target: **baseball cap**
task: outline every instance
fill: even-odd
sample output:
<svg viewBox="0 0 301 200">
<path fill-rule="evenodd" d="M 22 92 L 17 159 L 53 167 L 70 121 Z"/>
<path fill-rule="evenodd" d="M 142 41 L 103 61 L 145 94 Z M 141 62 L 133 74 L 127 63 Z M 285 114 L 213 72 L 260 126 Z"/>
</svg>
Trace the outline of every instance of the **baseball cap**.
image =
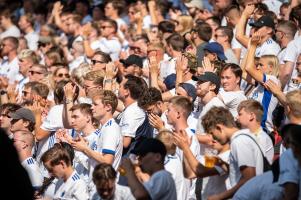
<svg viewBox="0 0 301 200">
<path fill-rule="evenodd" d="M 176 82 L 176 74 L 173 73 L 173 74 L 168 75 L 164 80 L 163 82 L 166 86 L 167 89 L 170 90 L 174 88 L 175 88 Z"/>
<path fill-rule="evenodd" d="M 187 8 L 197 8 L 201 10 L 203 9 L 203 4 L 202 0 L 191 0 L 190 2 L 184 3 Z"/>
<path fill-rule="evenodd" d="M 119 61 L 123 64 L 124 64 L 125 67 L 127 67 L 131 65 L 136 65 L 141 68 L 143 68 L 143 59 L 139 56 L 133 54 L 131 55 L 126 59 L 122 59 Z"/>
<path fill-rule="evenodd" d="M 210 53 L 214 53 L 217 54 L 218 58 L 221 60 L 227 60 L 226 56 L 225 56 L 223 47 L 218 43 L 216 42 L 210 42 L 212 43 L 208 43 L 204 48 L 204 50 L 206 50 L 210 52 Z"/>
<path fill-rule="evenodd" d="M 9 113 L 9 116 L 13 119 L 25 119 L 34 123 L 35 123 L 35 119 L 34 115 L 32 111 L 26 108 L 21 108 L 15 111 L 16 112 Z"/>
<path fill-rule="evenodd" d="M 137 143 L 136 147 L 130 152 L 138 156 L 144 156 L 148 153 L 152 152 L 153 153 L 157 153 L 161 154 L 161 155 L 164 160 L 164 156 L 165 157 L 167 152 L 166 149 L 165 145 L 160 141 L 156 139 L 152 138 L 146 138 L 141 141 L 142 142 Z"/>
<path fill-rule="evenodd" d="M 188 96 L 192 97 L 192 99 L 193 103 L 196 98 L 197 97 L 196 92 L 196 88 L 194 87 L 195 86 L 189 83 L 180 83 L 179 86 L 181 87 L 187 92 Z"/>
<path fill-rule="evenodd" d="M 257 28 L 261 28 L 261 27 L 265 26 L 269 27 L 273 29 L 275 28 L 275 24 L 273 20 L 270 16 L 263 16 L 259 18 L 256 22 L 252 23 L 250 23 L 250 25 Z"/>
<path fill-rule="evenodd" d="M 220 84 L 220 79 L 215 73 L 211 72 L 206 72 L 203 74 L 198 76 L 194 76 L 191 78 L 195 81 L 203 82 L 207 82 L 210 81 L 210 82 L 215 84 L 217 88 L 219 88 L 221 83 Z"/>
</svg>

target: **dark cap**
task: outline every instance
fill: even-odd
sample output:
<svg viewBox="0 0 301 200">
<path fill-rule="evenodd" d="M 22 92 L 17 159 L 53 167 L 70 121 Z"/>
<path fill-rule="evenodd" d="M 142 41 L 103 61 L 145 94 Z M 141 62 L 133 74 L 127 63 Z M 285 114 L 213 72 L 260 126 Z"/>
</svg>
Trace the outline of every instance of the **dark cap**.
<svg viewBox="0 0 301 200">
<path fill-rule="evenodd" d="M 131 55 L 126 59 L 125 60 L 123 59 L 120 60 L 121 63 L 124 64 L 125 67 L 127 67 L 131 65 L 136 65 L 141 68 L 143 68 L 143 59 L 139 56 L 133 54 Z"/>
<path fill-rule="evenodd" d="M 272 18 L 268 16 L 264 16 L 260 17 L 256 22 L 249 24 L 254 27 L 259 28 L 266 26 L 271 28 L 273 29 L 275 28 L 275 24 Z"/>
<path fill-rule="evenodd" d="M 218 89 L 219 89 L 221 82 L 220 84 L 220 79 L 215 73 L 211 72 L 205 72 L 205 73 L 199 76 L 194 76 L 191 78 L 195 81 L 202 82 L 206 82 L 210 81 L 211 83 L 215 84 Z"/>
<path fill-rule="evenodd" d="M 225 56 L 223 47 L 218 43 L 216 42 L 210 42 L 212 43 L 208 43 L 204 48 L 204 50 L 206 50 L 210 52 L 210 53 L 214 53 L 217 54 L 218 58 L 223 61 L 223 60 L 227 60 L 226 56 Z"/>
<path fill-rule="evenodd" d="M 176 82 L 176 74 L 173 73 L 169 75 L 164 79 L 163 83 L 165 84 L 165 85 L 167 89 L 167 90 L 171 90 L 171 89 L 175 88 Z"/>
<path fill-rule="evenodd" d="M 16 112 L 9 113 L 9 116 L 13 119 L 25 119 L 34 123 L 35 123 L 35 119 L 34 115 L 32 111 L 26 108 L 21 108 L 15 111 Z"/>
<path fill-rule="evenodd" d="M 137 146 L 130 152 L 138 156 L 144 156 L 148 153 L 152 152 L 153 153 L 157 153 L 161 154 L 163 161 L 167 153 L 165 145 L 160 141 L 156 139 L 152 138 L 147 138 L 138 143 Z"/>
<path fill-rule="evenodd" d="M 189 83 L 180 83 L 179 86 L 181 87 L 185 90 L 188 95 L 188 96 L 192 97 L 192 101 L 194 102 L 197 96 L 196 91 L 196 90 L 195 86 Z"/>
</svg>

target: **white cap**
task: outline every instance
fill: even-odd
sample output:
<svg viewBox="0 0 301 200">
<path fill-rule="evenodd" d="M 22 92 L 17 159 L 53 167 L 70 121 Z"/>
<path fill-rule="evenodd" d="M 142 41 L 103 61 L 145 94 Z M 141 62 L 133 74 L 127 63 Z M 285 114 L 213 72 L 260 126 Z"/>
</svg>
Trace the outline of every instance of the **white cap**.
<svg viewBox="0 0 301 200">
<path fill-rule="evenodd" d="M 191 0 L 190 2 L 184 3 L 187 8 L 193 8 L 194 7 L 199 9 L 203 9 L 203 4 L 202 0 Z"/>
</svg>

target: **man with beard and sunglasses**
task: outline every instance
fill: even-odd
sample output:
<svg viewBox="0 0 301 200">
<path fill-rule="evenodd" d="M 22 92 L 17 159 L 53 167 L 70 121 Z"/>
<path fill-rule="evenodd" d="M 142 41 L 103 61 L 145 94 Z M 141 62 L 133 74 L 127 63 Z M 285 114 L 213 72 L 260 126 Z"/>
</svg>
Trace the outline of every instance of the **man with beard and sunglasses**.
<svg viewBox="0 0 301 200">
<path fill-rule="evenodd" d="M 10 130 L 13 134 L 14 133 L 18 131 L 26 131 L 33 132 L 35 127 L 35 119 L 34 115 L 32 111 L 26 108 L 21 108 L 15 111 L 16 112 L 9 113 L 9 117 L 11 118 L 11 126 Z"/>
</svg>

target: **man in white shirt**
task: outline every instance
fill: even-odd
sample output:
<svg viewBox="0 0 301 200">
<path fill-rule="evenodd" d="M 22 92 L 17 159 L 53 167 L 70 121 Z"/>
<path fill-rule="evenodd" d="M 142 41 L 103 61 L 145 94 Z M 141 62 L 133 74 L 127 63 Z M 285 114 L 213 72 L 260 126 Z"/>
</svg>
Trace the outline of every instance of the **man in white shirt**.
<svg viewBox="0 0 301 200">
<path fill-rule="evenodd" d="M 73 59 L 69 64 L 69 71 L 71 72 L 75 69 L 79 67 L 79 65 L 83 63 L 87 63 L 87 60 L 85 56 L 84 51 L 83 42 L 81 41 L 74 41 L 72 45 L 71 53 L 73 57 Z"/>
<path fill-rule="evenodd" d="M 135 144 L 143 138 L 149 138 L 153 137 L 153 130 L 148 121 L 148 118 L 146 114 L 142 109 L 137 106 L 137 101 L 143 93 L 147 88 L 145 81 L 141 78 L 131 75 L 126 75 L 121 83 L 119 88 L 118 95 L 119 99 L 124 103 L 125 108 L 121 114 L 117 117 L 119 121 L 119 126 L 121 127 L 121 131 L 123 136 L 123 154 L 129 155 L 129 151 L 135 147 Z"/>
<path fill-rule="evenodd" d="M 214 195 L 215 199 L 224 199 L 231 198 L 240 187 L 247 181 L 251 178 L 255 176 L 263 173 L 263 159 L 262 154 L 259 147 L 252 138 L 254 138 L 247 129 L 239 130 L 236 126 L 234 119 L 232 115 L 226 108 L 220 107 L 214 107 L 206 113 L 202 120 L 202 124 L 206 132 L 212 134 L 213 136 L 219 143 L 224 144 L 230 141 L 230 161 L 229 170 L 230 188 L 224 192 Z"/>
<path fill-rule="evenodd" d="M 242 72 L 241 67 L 235 64 L 230 63 L 223 67 L 223 68 L 221 72 L 221 82 L 222 88 L 219 93 L 218 96 L 223 102 L 229 110 L 235 119 L 237 116 L 237 108 L 241 101 L 245 100 L 247 99 L 244 93 L 245 92 L 240 89 L 240 85 L 242 78 Z"/>
<path fill-rule="evenodd" d="M 277 56 L 280 51 L 281 50 L 279 45 L 272 39 L 272 37 L 274 33 L 275 26 L 274 22 L 272 18 L 268 16 L 262 16 L 262 17 L 258 19 L 255 23 L 249 24 L 255 28 L 255 32 L 258 33 L 262 36 L 260 41 L 260 45 L 256 48 L 256 54 L 255 52 L 256 57 L 260 57 L 264 55 L 273 55 Z"/>
<path fill-rule="evenodd" d="M 261 124 L 260 126 L 263 116 L 263 108 L 259 102 L 254 100 L 249 99 L 251 100 L 246 100 L 241 102 L 238 107 L 238 115 L 237 120 L 243 128 L 245 128 L 249 129 L 251 133 L 255 135 L 256 140 L 260 146 L 265 157 L 266 157 L 270 164 L 272 164 L 274 156 L 274 150 L 273 143 L 269 135 L 262 129 Z"/>
<path fill-rule="evenodd" d="M 32 150 L 34 146 L 34 136 L 31 132 L 27 131 L 16 131 L 13 136 L 14 146 L 15 146 L 19 156 L 20 161 L 22 165 L 26 170 L 30 178 L 32 185 L 34 189 L 40 189 L 38 188 L 42 186 L 43 181 L 43 177 L 41 173 L 40 169 L 36 161 L 32 156 Z"/>
<path fill-rule="evenodd" d="M 0 35 L 0 40 L 1 40 L 6 37 L 14 37 L 19 38 L 20 36 L 20 31 L 18 27 L 14 25 L 11 19 L 11 14 L 12 12 L 8 9 L 4 9 L 0 14 L 0 25 L 3 30 L 4 28 L 4 30 Z"/>
<path fill-rule="evenodd" d="M 30 50 L 34 51 L 37 50 L 38 46 L 39 35 L 36 32 L 35 34 L 33 26 L 34 24 L 34 18 L 32 13 L 28 13 L 20 17 L 18 24 L 19 24 L 20 29 L 24 32 L 25 36 L 24 36 L 27 41 L 28 46 Z"/>
<path fill-rule="evenodd" d="M 121 166 L 126 172 L 125 176 L 127 177 L 129 186 L 131 189 L 133 196 L 137 199 L 148 199 L 150 198 L 156 200 L 177 200 L 177 196 L 175 184 L 171 174 L 164 169 L 164 161 L 166 154 L 166 149 L 164 145 L 160 140 L 149 138 L 142 141 L 138 146 L 132 153 L 136 154 L 139 158 L 139 165 L 142 171 L 150 176 L 149 180 L 143 183 L 140 182 L 135 174 L 133 165 L 129 159 L 127 158 L 124 159 Z"/>
<path fill-rule="evenodd" d="M 12 84 L 16 81 L 19 81 L 20 76 L 18 76 L 19 72 L 19 66 L 18 62 L 19 62 L 17 55 L 18 43 L 18 39 L 14 37 L 6 37 L 2 39 L 2 49 L 1 54 L 4 58 L 1 63 L 0 66 L 0 76 L 7 77 L 10 84 Z"/>
</svg>

